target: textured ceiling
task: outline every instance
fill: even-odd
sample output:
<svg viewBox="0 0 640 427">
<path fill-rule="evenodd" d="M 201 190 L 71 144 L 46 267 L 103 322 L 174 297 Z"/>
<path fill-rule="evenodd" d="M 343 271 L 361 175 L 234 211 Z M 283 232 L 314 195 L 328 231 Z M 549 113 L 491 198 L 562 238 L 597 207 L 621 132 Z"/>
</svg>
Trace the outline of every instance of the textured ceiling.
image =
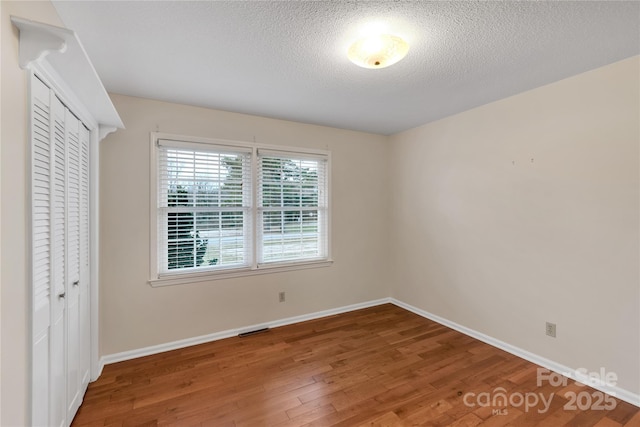
<svg viewBox="0 0 640 427">
<path fill-rule="evenodd" d="M 77 32 L 109 92 L 382 134 L 392 134 L 640 53 L 640 2 L 583 1 L 579 2 L 509 2 L 345 1 L 281 2 L 98 1 L 77 2 L 53 1 L 64 25 Z M 372 26 L 382 27 L 410 42 L 408 57 L 389 68 L 374 70 L 358 68 L 345 57 L 349 43 Z"/>
</svg>

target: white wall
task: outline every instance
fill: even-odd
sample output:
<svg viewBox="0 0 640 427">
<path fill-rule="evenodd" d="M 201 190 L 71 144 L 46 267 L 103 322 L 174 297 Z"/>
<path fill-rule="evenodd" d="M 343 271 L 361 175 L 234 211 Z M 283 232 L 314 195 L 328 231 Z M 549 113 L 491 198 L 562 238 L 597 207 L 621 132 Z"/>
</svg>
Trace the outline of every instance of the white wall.
<svg viewBox="0 0 640 427">
<path fill-rule="evenodd" d="M 27 93 L 27 73 L 18 67 L 18 32 L 9 21 L 11 15 L 60 26 L 61 22 L 50 2 L 16 2 L 3 0 L 1 10 L 1 102 L 0 193 L 1 215 L 0 229 L 2 237 L 0 248 L 1 281 L 0 296 L 1 353 L 0 358 L 1 397 L 0 404 L 2 410 L 0 426 L 23 426 L 29 424 L 29 385 L 30 355 L 29 344 L 30 332 L 29 328 L 30 298 L 28 279 L 27 235 L 29 194 L 28 188 Z"/>
<path fill-rule="evenodd" d="M 426 311 L 570 367 L 596 370 L 601 367 L 619 376 L 619 387 L 640 394 L 639 165 L 640 118 L 639 59 L 635 57 L 410 130 L 391 138 L 391 196 L 392 212 L 393 296 Z M 557 338 L 545 337 L 545 321 L 557 322 Z"/>
<path fill-rule="evenodd" d="M 127 128 L 110 135 L 101 142 L 100 198 L 101 236 L 100 283 L 101 355 L 107 355 L 255 324 L 387 297 L 390 291 L 387 278 L 388 248 L 387 213 L 388 209 L 387 138 L 382 136 L 290 122 L 117 95 L 112 95 L 112 99 Z M 334 264 L 329 267 L 157 288 L 149 286 L 149 133 L 157 130 L 170 133 L 257 142 L 269 144 L 329 149 L 332 154 L 332 247 Z M 286 291 L 286 303 L 278 303 L 278 291 Z"/>
</svg>

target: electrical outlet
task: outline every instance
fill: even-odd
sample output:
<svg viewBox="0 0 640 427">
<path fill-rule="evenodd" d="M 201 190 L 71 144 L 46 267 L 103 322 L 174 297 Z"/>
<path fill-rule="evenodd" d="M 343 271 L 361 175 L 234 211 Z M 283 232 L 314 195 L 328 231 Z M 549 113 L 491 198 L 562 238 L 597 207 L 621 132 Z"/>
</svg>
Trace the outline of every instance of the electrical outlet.
<svg viewBox="0 0 640 427">
<path fill-rule="evenodd" d="M 279 302 L 285 302 L 285 292 L 279 292 Z"/>
<path fill-rule="evenodd" d="M 546 335 L 552 337 L 556 338 L 556 324 L 554 323 L 546 322 Z"/>
</svg>

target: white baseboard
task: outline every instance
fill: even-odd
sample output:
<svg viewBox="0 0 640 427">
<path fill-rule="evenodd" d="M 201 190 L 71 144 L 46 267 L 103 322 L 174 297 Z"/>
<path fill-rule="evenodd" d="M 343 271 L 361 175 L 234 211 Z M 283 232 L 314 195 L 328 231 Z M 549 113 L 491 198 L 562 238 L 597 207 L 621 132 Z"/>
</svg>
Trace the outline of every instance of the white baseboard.
<svg viewBox="0 0 640 427">
<path fill-rule="evenodd" d="M 582 373 L 577 370 L 545 358 L 456 323 L 393 298 L 385 298 L 341 307 L 249 326 L 167 343 L 103 356 L 99 362 L 99 377 L 104 366 L 109 364 L 195 345 L 232 337 L 244 332 L 266 328 L 274 328 L 375 306 L 390 303 L 455 330 L 538 365 L 579 382 L 587 384 L 596 389 L 633 405 L 640 407 L 640 395 L 616 386 L 605 384 L 594 384 Z"/>
<path fill-rule="evenodd" d="M 507 352 L 576 381 L 588 385 L 593 388 L 631 404 L 640 407 L 640 394 L 634 393 L 616 386 L 612 386 L 605 383 L 599 384 L 595 384 L 590 380 L 588 376 L 574 368 L 563 365 L 502 341 L 489 336 L 446 319 L 393 298 L 389 298 L 391 303 L 426 318 L 436 322 Z"/>
<path fill-rule="evenodd" d="M 99 370 L 98 377 L 102 372 L 102 370 L 105 365 L 118 362 L 187 347 L 200 344 L 236 336 L 241 333 L 266 328 L 273 328 L 302 322 L 348 312 L 392 302 L 390 298 L 384 298 L 377 300 L 369 301 L 307 314 L 244 327 L 176 341 L 113 354 L 102 356 L 99 362 Z"/>
</svg>

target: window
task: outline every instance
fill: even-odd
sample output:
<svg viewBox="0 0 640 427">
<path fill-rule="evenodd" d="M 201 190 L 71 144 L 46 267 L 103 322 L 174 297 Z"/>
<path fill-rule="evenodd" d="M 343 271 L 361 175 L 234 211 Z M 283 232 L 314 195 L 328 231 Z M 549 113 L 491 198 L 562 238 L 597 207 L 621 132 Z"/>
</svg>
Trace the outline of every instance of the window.
<svg viewBox="0 0 640 427">
<path fill-rule="evenodd" d="M 250 151 L 234 150 L 223 147 L 204 145 L 193 149 L 171 141 L 159 140 L 158 145 L 158 181 L 159 259 L 159 274 L 175 271 L 185 271 L 210 267 L 223 268 L 249 266 L 250 260 L 248 238 L 249 234 L 251 197 L 250 188 Z"/>
<path fill-rule="evenodd" d="M 327 252 L 325 235 L 327 214 L 326 205 L 326 160 L 318 157 L 302 157 L 285 153 L 270 153 L 259 150 L 258 173 L 259 214 L 258 225 L 259 249 L 258 253 L 259 263 L 282 262 L 293 260 L 323 258 Z"/>
<path fill-rule="evenodd" d="M 210 140 L 198 138 L 178 138 L 153 132 L 152 137 L 153 168 L 152 177 L 152 259 L 151 282 L 178 282 L 187 280 L 255 273 L 259 270 L 312 266 L 329 262 L 329 228 L 328 187 L 329 155 L 326 151 L 294 149 L 236 142 Z"/>
</svg>

